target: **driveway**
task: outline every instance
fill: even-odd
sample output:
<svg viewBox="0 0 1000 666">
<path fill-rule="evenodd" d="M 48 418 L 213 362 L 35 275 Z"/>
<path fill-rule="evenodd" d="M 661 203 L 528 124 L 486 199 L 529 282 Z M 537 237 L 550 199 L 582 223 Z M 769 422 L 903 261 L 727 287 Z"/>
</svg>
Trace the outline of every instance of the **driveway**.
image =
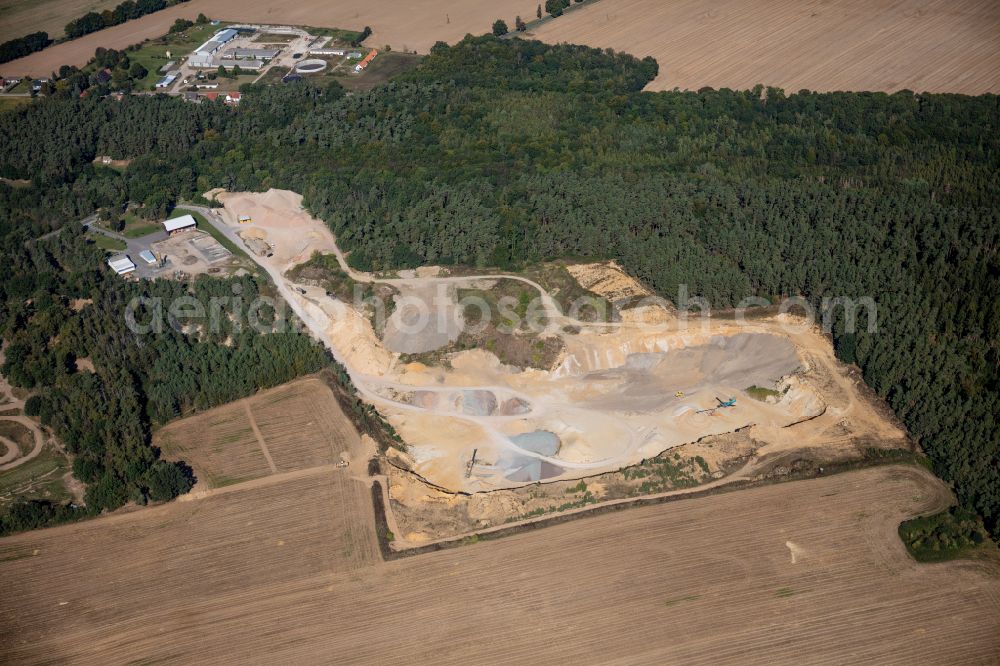
<svg viewBox="0 0 1000 666">
<path fill-rule="evenodd" d="M 140 257 L 140 253 L 145 250 L 152 252 L 151 245 L 168 237 L 167 232 L 163 229 L 138 238 L 129 238 L 121 234 L 106 229 L 96 225 L 96 217 L 92 216 L 81 222 L 84 228 L 89 230 L 125 243 L 127 248 L 118 254 L 124 254 L 130 258 L 136 266 L 135 276 L 142 278 L 152 277 L 161 272 L 156 266 L 151 266 Z"/>
</svg>

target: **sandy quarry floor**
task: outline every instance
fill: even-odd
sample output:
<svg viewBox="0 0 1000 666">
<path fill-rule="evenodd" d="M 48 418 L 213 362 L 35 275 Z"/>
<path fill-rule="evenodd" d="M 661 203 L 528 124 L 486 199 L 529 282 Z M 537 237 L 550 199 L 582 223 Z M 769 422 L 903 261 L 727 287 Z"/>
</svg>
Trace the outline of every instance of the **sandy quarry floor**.
<svg viewBox="0 0 1000 666">
<path fill-rule="evenodd" d="M 267 269 L 302 320 L 347 367 L 362 396 L 380 409 L 407 443 L 408 466 L 432 483 L 449 489 L 471 492 L 517 487 L 539 481 L 578 478 L 621 468 L 685 443 L 751 426 L 771 447 L 802 446 L 810 435 L 789 434 L 788 426 L 811 418 L 817 444 L 828 445 L 857 436 L 894 442 L 904 435 L 857 395 L 856 387 L 834 360 L 829 343 L 814 330 L 794 330 L 797 321 L 785 316 L 749 322 L 697 320 L 685 323 L 662 310 L 658 326 L 635 321 L 591 325 L 568 318 L 536 284 L 519 276 L 507 276 L 536 287 L 549 325 L 543 334 L 561 336 L 565 353 L 550 370 L 525 370 L 500 364 L 492 353 L 479 349 L 452 353 L 440 367 L 400 362 L 398 350 L 409 339 L 447 343 L 452 331 L 439 332 L 435 315 L 426 320 L 432 336 L 420 330 L 404 336 L 391 333 L 393 346 L 379 339 L 365 316 L 312 286 L 291 284 L 283 273 L 316 251 L 336 253 L 344 270 L 361 282 L 375 279 L 347 268 L 328 228 L 302 210 L 300 195 L 273 190 L 263 194 L 220 194 L 225 222 L 210 216 L 228 235 L 261 235 L 274 245 L 273 257 L 253 257 Z M 426 270 L 385 281 L 402 293 L 434 293 L 435 298 L 421 304 L 452 316 L 456 308 L 443 297 L 455 293 L 451 287 L 482 283 L 483 276 L 439 276 L 436 271 Z M 754 385 L 776 390 L 779 394 L 762 402 L 744 392 Z M 734 407 L 714 410 L 720 400 L 737 399 Z M 239 215 L 251 215 L 252 223 L 236 225 Z"/>
</svg>

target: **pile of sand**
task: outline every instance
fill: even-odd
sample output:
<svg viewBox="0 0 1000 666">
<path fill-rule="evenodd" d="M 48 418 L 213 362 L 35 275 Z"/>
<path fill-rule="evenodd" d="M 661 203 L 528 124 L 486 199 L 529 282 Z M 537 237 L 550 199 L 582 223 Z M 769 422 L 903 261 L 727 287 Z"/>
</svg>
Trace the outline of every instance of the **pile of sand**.
<svg viewBox="0 0 1000 666">
<path fill-rule="evenodd" d="M 567 266 L 567 270 L 578 282 L 584 288 L 606 298 L 612 302 L 650 296 L 651 292 L 644 287 L 636 280 L 627 274 L 614 262 L 605 263 L 579 264 Z"/>
<path fill-rule="evenodd" d="M 273 255 L 272 263 L 286 270 L 309 259 L 314 252 L 332 253 L 336 248 L 332 232 L 320 221 L 314 219 L 302 206 L 302 196 L 293 191 L 271 189 L 263 193 L 214 191 L 216 199 L 226 206 L 220 211 L 229 224 L 241 227 L 240 236 L 266 238 L 272 247 Z M 237 218 L 247 214 L 251 219 L 251 223 L 240 225 Z"/>
</svg>

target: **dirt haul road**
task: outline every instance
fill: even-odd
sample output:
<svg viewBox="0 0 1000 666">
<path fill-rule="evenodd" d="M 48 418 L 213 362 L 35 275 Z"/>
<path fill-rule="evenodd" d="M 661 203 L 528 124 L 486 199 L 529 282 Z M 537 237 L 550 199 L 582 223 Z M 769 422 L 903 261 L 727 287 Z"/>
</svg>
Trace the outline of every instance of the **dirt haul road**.
<svg viewBox="0 0 1000 666">
<path fill-rule="evenodd" d="M 217 495 L 0 539 L 0 616 L 4 624 L 0 662 L 28 664 L 61 662 L 346 663 L 599 662 L 724 664 L 809 662 L 822 663 L 984 663 L 994 661 L 1000 647 L 1000 586 L 975 562 L 916 565 L 894 533 L 901 518 L 942 509 L 951 499 L 943 484 L 918 468 L 890 466 L 589 517 L 537 531 L 385 563 L 372 554 L 372 533 L 362 529 L 371 509 L 348 501 L 330 469 L 274 476 L 227 488 Z"/>
<path fill-rule="evenodd" d="M 326 224 L 303 211 L 299 194 L 275 190 L 263 193 L 216 193 L 226 208 L 200 211 L 236 244 L 244 237 L 262 238 L 273 246 L 273 256 L 253 258 L 266 270 L 296 314 L 348 370 L 362 397 L 378 407 L 407 443 L 412 458 L 407 465 L 439 486 L 469 492 L 514 487 L 539 481 L 576 478 L 626 466 L 688 442 L 752 425 L 768 435 L 773 449 L 799 445 L 802 439 L 787 428 L 808 418 L 815 421 L 808 427 L 818 447 L 863 436 L 882 443 L 902 440 L 903 432 L 867 411 L 867 403 L 850 398 L 858 387 L 839 385 L 833 376 L 844 372 L 834 363 L 829 343 L 811 327 L 796 330 L 795 320 L 781 317 L 753 322 L 700 320 L 691 324 L 673 317 L 662 308 L 654 326 L 639 320 L 591 324 L 568 317 L 537 283 L 519 276 L 442 276 L 430 266 L 398 278 L 381 280 L 407 295 L 442 287 L 433 303 L 417 302 L 430 313 L 454 315 L 453 286 L 502 279 L 516 280 L 535 289 L 546 325 L 540 336 L 556 336 L 564 346 L 563 355 L 551 370 L 521 369 L 502 365 L 493 354 L 479 349 L 449 354 L 447 365 L 403 364 L 362 313 L 326 295 L 321 287 L 293 284 L 284 274 L 316 252 L 336 254 L 343 270 L 357 281 L 374 281 L 375 277 L 349 269 Z M 752 399 L 743 391 L 752 385 L 777 389 L 767 401 Z M 717 408 L 721 396 L 738 398 L 735 408 Z M 852 430 L 842 424 L 856 416 L 860 428 Z M 236 224 L 239 215 L 250 216 L 250 224 Z M 424 324 L 433 328 L 435 316 L 429 316 Z"/>
</svg>

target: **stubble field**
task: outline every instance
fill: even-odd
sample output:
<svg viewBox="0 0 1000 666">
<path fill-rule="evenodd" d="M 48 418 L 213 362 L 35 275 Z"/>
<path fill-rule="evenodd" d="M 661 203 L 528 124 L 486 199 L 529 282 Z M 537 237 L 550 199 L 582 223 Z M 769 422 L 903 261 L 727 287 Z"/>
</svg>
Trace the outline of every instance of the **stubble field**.
<svg viewBox="0 0 1000 666">
<path fill-rule="evenodd" d="M 896 2 L 853 0 L 768 1 L 714 0 L 603 0 L 544 24 L 527 36 L 551 42 L 573 42 L 656 57 L 661 73 L 650 89 L 697 89 L 705 86 L 747 89 L 759 83 L 781 87 L 792 93 L 803 88 L 820 91 L 854 90 L 979 93 L 1000 91 L 1000 4 L 987 0 L 900 0 Z M 303 2 L 292 5 L 276 5 L 258 0 L 193 0 L 139 19 L 62 44 L 0 66 L 0 74 L 46 76 L 63 64 L 84 65 L 98 46 L 119 48 L 164 34 L 177 17 L 193 19 L 199 12 L 221 20 L 321 26 L 359 29 L 368 24 L 374 31 L 367 45 L 426 53 L 437 40 L 454 43 L 468 33 L 486 33 L 495 19 L 502 18 L 511 26 L 516 15 L 533 20 L 537 4 L 521 0 L 473 1 L 459 4 L 422 0 L 404 5 L 384 0 L 360 3 Z M 36 20 L 35 6 L 17 2 L 5 9 L 0 38 L 18 37 L 38 25 L 61 24 L 81 13 L 75 4 L 64 18 Z"/>
<path fill-rule="evenodd" d="M 360 437 L 342 412 L 334 396 L 320 379 L 308 377 L 172 423 L 155 434 L 154 441 L 167 459 L 181 459 L 191 465 L 198 479 L 196 491 L 224 487 L 269 475 L 335 464 L 343 457 L 350 458 L 360 445 Z"/>
<path fill-rule="evenodd" d="M 47 31 L 51 40 L 62 37 L 67 23 L 91 11 L 99 12 L 115 7 L 121 0 L 0 0 L 0 42 L 19 37 L 38 31 Z"/>
<path fill-rule="evenodd" d="M 883 467 L 818 479 L 770 486 L 589 517 L 538 531 L 389 562 L 377 561 L 364 507 L 346 501 L 337 471 L 305 471 L 253 481 L 201 499 L 0 540 L 0 577 L 6 582 L 0 610 L 6 641 L 0 642 L 0 662 L 78 661 L 341 662 L 597 661 L 723 663 L 809 658 L 819 662 L 906 661 L 963 663 L 989 661 L 1000 651 L 1000 585 L 986 563 L 915 564 L 894 533 L 902 517 L 939 509 L 951 498 L 941 483 L 915 467 Z"/>
<path fill-rule="evenodd" d="M 804 88 L 818 91 L 851 90 L 979 93 L 1000 91 L 1000 4 L 991 0 L 902 0 L 895 2 L 860 0 L 811 0 L 806 2 L 762 0 L 605 0 L 546 23 L 532 34 L 543 41 L 579 43 L 625 51 L 640 57 L 650 55 L 657 59 L 661 72 L 649 89 L 698 89 L 705 86 L 747 89 L 759 83 L 795 92 Z"/>
</svg>

